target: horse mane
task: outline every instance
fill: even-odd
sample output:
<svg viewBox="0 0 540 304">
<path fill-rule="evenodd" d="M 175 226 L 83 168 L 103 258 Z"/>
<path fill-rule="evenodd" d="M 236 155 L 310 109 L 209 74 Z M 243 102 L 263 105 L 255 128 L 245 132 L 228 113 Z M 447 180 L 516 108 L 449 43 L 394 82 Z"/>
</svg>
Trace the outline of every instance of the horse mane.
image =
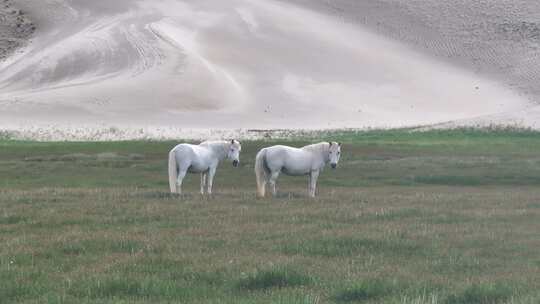
<svg viewBox="0 0 540 304">
<path fill-rule="evenodd" d="M 228 143 L 228 141 L 220 140 L 219 140 L 210 140 L 208 141 L 204 141 L 199 144 L 199 145 L 204 146 L 223 145 Z"/>
<path fill-rule="evenodd" d="M 220 140 L 213 140 L 211 141 L 205 141 L 199 144 L 199 146 L 205 147 L 217 153 L 224 155 L 226 155 L 229 148 L 230 141 Z"/>
<path fill-rule="evenodd" d="M 303 147 L 302 149 L 315 152 L 319 151 L 322 152 L 328 151 L 330 144 L 327 142 L 320 142 L 322 143 L 313 144 Z"/>
</svg>

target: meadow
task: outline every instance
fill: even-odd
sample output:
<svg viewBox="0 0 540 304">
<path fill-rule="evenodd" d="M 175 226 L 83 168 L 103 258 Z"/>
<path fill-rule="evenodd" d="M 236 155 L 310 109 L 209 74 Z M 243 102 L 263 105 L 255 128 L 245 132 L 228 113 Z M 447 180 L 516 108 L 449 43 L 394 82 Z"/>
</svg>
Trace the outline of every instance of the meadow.
<svg viewBox="0 0 540 304">
<path fill-rule="evenodd" d="M 228 163 L 222 164 L 216 176 L 213 197 L 198 195 L 199 175 L 188 175 L 182 196 L 168 194 L 166 154 L 177 142 L 32 142 L 0 138 L 0 303 L 264 303 L 289 304 L 342 303 L 488 304 L 495 303 L 540 304 L 540 133 L 523 130 L 463 130 L 412 132 L 405 130 L 326 133 L 314 138 L 244 142 L 240 168 L 234 168 Z M 320 140 L 334 139 L 343 142 L 343 154 L 338 170 L 325 170 L 320 177 L 318 198 L 311 199 L 306 196 L 307 178 L 281 177 L 278 182 L 279 195 L 275 198 L 256 199 L 253 166 L 255 153 L 262 147 L 279 142 L 298 146 Z"/>
</svg>

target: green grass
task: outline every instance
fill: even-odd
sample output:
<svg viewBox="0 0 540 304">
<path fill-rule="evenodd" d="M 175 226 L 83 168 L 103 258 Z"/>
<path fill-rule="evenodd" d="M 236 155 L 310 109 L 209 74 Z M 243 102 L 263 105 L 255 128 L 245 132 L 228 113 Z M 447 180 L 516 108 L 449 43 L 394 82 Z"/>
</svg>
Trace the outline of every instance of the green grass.
<svg viewBox="0 0 540 304">
<path fill-rule="evenodd" d="M 240 279 L 237 285 L 238 289 L 251 291 L 256 290 L 262 290 L 274 288 L 281 288 L 302 286 L 312 284 L 313 279 L 292 269 L 285 267 L 273 267 L 268 270 L 257 271 L 250 275 Z"/>
<path fill-rule="evenodd" d="M 468 304 L 472 303 L 483 304 L 491 304 L 504 303 L 508 301 L 512 298 L 513 294 L 512 288 L 506 285 L 502 284 L 476 284 L 468 287 L 460 293 L 453 294 L 446 299 L 445 304 Z"/>
<path fill-rule="evenodd" d="M 338 291 L 334 297 L 335 301 L 341 303 L 356 303 L 363 302 L 371 300 L 380 300 L 400 291 L 400 287 L 396 286 L 395 282 L 391 282 L 380 280 L 375 279 L 373 280 L 368 280 L 356 283 L 342 290 Z"/>
<path fill-rule="evenodd" d="M 91 300 L 108 299 L 119 299 L 123 298 L 130 299 L 146 299 L 150 301 L 170 300 L 183 301 L 188 301 L 197 298 L 204 298 L 208 290 L 208 286 L 193 284 L 189 284 L 172 280 L 166 281 L 159 278 L 148 278 L 142 279 L 126 277 L 121 275 L 109 275 L 109 276 L 94 278 L 78 281 L 77 284 L 70 286 L 68 290 L 68 295 L 78 298 Z"/>
<path fill-rule="evenodd" d="M 252 160 L 257 150 L 279 140 L 244 142 L 240 169 L 223 163 L 216 176 L 214 197 L 201 197 L 198 193 L 199 176 L 187 176 L 184 195 L 178 196 L 168 194 L 166 155 L 175 142 L 27 142 L 0 139 L 0 303 L 310 303 L 491 303 L 536 304 L 540 302 L 540 261 L 537 254 L 540 243 L 540 135 L 534 131 L 509 129 L 484 131 L 461 129 L 450 131 L 412 132 L 408 130 L 327 133 L 317 138 L 290 138 L 287 143 L 298 146 L 314 141 L 336 139 L 343 142 L 343 155 L 338 170 L 325 170 L 320 177 L 318 198 L 307 198 L 305 177 L 279 177 L 279 198 L 256 199 Z"/>
<path fill-rule="evenodd" d="M 367 239 L 344 237 L 337 237 L 333 236 L 332 238 L 319 238 L 298 243 L 286 244 L 283 249 L 284 254 L 289 254 L 309 256 L 337 257 L 342 256 L 356 256 L 362 254 L 383 254 L 391 252 L 394 256 L 395 252 L 402 256 L 415 255 L 421 255 L 423 248 L 414 242 L 403 239 L 391 238 L 393 239 Z"/>
</svg>

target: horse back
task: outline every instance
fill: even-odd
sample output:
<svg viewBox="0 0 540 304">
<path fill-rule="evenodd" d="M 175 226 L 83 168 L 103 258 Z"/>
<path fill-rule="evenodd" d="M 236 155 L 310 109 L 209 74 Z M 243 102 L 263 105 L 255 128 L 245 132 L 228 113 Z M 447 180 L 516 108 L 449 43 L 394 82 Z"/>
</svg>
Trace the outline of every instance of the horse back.
<svg viewBox="0 0 540 304">
<path fill-rule="evenodd" d="M 303 175 L 311 172 L 313 165 L 313 157 L 310 152 L 297 148 L 280 145 L 266 148 L 266 163 L 270 170 L 275 171 L 279 170 L 286 174 L 293 175 Z"/>
<path fill-rule="evenodd" d="M 175 153 L 177 162 L 180 166 L 188 167 L 190 172 L 194 172 L 194 173 L 207 171 L 212 164 L 211 150 L 210 152 L 206 147 L 202 147 L 198 145 L 186 144 L 180 144 L 174 148 Z"/>
</svg>

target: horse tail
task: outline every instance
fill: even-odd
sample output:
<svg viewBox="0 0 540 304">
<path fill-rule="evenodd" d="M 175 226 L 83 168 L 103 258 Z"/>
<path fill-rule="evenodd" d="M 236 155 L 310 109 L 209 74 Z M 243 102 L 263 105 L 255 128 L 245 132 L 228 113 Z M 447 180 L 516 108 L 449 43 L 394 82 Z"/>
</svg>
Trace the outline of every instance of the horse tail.
<svg viewBox="0 0 540 304">
<path fill-rule="evenodd" d="M 169 184 L 171 193 L 177 193 L 177 186 L 176 182 L 178 174 L 177 162 L 176 161 L 175 149 L 172 149 L 169 153 L 168 170 L 169 180 Z"/>
<path fill-rule="evenodd" d="M 265 196 L 265 191 L 267 179 L 267 175 L 269 174 L 266 164 L 266 149 L 261 149 L 263 150 L 259 151 L 256 157 L 255 164 L 255 172 L 257 184 L 257 196 L 261 198 Z"/>
</svg>

